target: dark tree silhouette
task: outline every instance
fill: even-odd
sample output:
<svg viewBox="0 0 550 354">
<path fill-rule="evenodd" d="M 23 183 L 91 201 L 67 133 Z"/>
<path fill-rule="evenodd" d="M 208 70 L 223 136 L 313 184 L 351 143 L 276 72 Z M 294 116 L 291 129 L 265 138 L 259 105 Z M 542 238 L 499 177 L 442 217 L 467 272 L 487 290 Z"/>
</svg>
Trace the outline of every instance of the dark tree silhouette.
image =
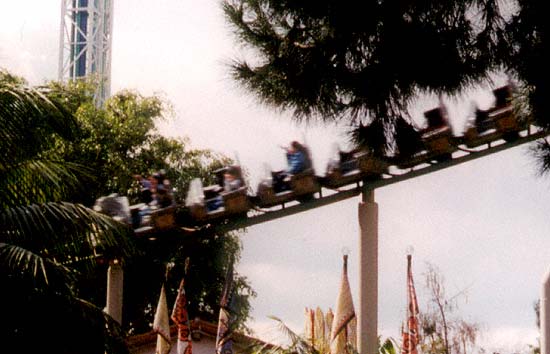
<svg viewBox="0 0 550 354">
<path fill-rule="evenodd" d="M 296 119 L 315 119 L 351 122 L 355 128 L 354 137 L 372 136 L 358 141 L 377 153 L 386 153 L 397 145 L 410 148 L 413 135 L 408 133 L 412 128 L 408 110 L 410 104 L 423 93 L 455 95 L 472 86 L 487 81 L 497 70 L 512 68 L 512 60 L 520 57 L 529 47 L 523 47 L 522 37 L 507 34 L 511 27 L 518 32 L 524 31 L 526 14 L 512 19 L 513 8 L 522 5 L 513 1 L 481 0 L 427 1 L 357 1 L 323 0 L 318 1 L 224 0 L 223 7 L 227 18 L 241 42 L 254 51 L 254 59 L 235 60 L 232 65 L 232 73 L 235 79 L 267 105 L 292 112 Z M 518 64 L 514 67 L 525 79 L 529 70 Z M 512 43 L 518 48 L 511 50 Z"/>
</svg>

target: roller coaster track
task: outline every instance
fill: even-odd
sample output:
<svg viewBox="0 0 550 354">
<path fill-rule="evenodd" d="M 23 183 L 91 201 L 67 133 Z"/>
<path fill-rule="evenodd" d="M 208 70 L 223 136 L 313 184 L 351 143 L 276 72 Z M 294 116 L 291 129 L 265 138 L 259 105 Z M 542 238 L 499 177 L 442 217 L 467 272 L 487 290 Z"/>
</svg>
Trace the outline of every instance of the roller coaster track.
<svg viewBox="0 0 550 354">
<path fill-rule="evenodd" d="M 454 166 L 515 147 L 546 136 L 550 133 L 530 124 L 526 129 L 519 132 L 519 136 L 512 141 L 496 140 L 477 147 L 473 149 L 466 148 L 461 137 L 456 137 L 457 149 L 449 160 L 438 162 L 432 161 L 422 163 L 406 170 L 401 170 L 397 173 L 390 172 L 375 180 L 364 180 L 337 190 L 332 190 L 324 188 L 312 200 L 302 203 L 290 202 L 279 207 L 261 211 L 252 209 L 246 216 L 236 217 L 208 226 L 216 232 L 225 232 L 244 228 L 285 217 L 345 200 L 357 196 L 364 190 L 372 190 L 448 168 Z M 329 193 L 323 196 L 323 192 Z"/>
<path fill-rule="evenodd" d="M 529 125 L 518 133 L 517 137 L 509 141 L 499 138 L 484 143 L 474 148 L 467 148 L 463 137 L 453 137 L 453 142 L 456 149 L 446 160 L 438 161 L 427 156 L 419 160 L 419 163 L 408 169 L 400 169 L 394 165 L 390 166 L 389 171 L 376 179 L 368 180 L 359 180 L 343 186 L 337 189 L 330 189 L 323 187 L 309 200 L 305 202 L 289 201 L 267 209 L 252 208 L 246 214 L 232 216 L 225 218 L 215 219 L 210 223 L 199 226 L 179 225 L 175 226 L 185 233 L 191 233 L 201 230 L 207 229 L 211 232 L 222 233 L 240 229 L 267 222 L 335 203 L 355 197 L 367 190 L 372 190 L 438 171 L 518 146 L 550 135 L 550 131 L 546 131 L 533 125 Z M 136 236 L 154 237 L 158 230 L 151 226 L 147 226 L 134 230 Z"/>
</svg>

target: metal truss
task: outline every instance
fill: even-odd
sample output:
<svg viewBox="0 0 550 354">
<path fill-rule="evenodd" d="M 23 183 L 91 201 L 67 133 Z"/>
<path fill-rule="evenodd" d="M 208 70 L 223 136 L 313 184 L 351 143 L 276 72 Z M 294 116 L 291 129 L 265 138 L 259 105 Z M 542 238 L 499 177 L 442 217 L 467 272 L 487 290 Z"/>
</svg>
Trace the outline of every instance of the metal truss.
<svg viewBox="0 0 550 354">
<path fill-rule="evenodd" d="M 113 16 L 113 0 L 61 0 L 61 18 L 60 33 L 58 79 L 62 81 L 74 80 L 85 77 L 90 77 L 97 81 L 97 88 L 93 98 L 97 105 L 101 106 L 106 98 L 110 95 L 111 73 L 111 59 Z"/>
</svg>

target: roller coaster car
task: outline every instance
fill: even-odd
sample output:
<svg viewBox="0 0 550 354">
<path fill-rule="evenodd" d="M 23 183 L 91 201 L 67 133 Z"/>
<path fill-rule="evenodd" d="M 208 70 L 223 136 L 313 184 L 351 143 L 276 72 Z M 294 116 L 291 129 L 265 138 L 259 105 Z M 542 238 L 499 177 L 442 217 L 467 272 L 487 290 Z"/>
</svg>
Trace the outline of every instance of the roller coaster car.
<svg viewBox="0 0 550 354">
<path fill-rule="evenodd" d="M 326 174 L 322 181 L 323 185 L 329 188 L 338 188 L 345 185 L 355 183 L 366 178 L 375 178 L 386 172 L 388 168 L 388 163 L 384 160 L 366 151 L 357 150 L 353 150 L 348 152 L 338 151 L 338 159 L 331 160 L 328 165 Z"/>
<path fill-rule="evenodd" d="M 260 207 L 269 207 L 282 204 L 291 200 L 305 201 L 309 199 L 312 195 L 320 190 L 320 186 L 312 168 L 308 168 L 302 172 L 288 176 L 281 186 L 276 182 L 279 177 L 281 172 L 271 172 L 272 177 L 268 179 L 265 179 L 259 184 L 255 199 L 255 203 Z"/>
<path fill-rule="evenodd" d="M 514 113 L 513 107 L 511 103 L 512 91 L 511 85 L 507 85 L 496 89 L 492 91 L 495 97 L 495 105 L 487 110 L 476 109 L 475 118 L 468 121 L 464 136 L 464 140 L 467 147 L 476 147 L 502 138 L 508 141 L 513 140 L 518 137 L 518 133 L 520 126 Z"/>
<path fill-rule="evenodd" d="M 449 154 L 456 150 L 456 148 L 453 143 L 453 136 L 451 127 L 449 123 L 447 110 L 445 106 L 441 105 L 440 107 L 427 111 L 424 114 L 428 122 L 428 127 L 422 131 L 422 139 L 427 150 L 431 153 L 437 156 Z"/>
<path fill-rule="evenodd" d="M 175 215 L 177 207 L 174 205 L 167 207 L 153 210 L 150 215 L 150 220 L 151 226 L 157 230 L 167 230 L 175 227 L 176 225 L 175 219 Z"/>
<path fill-rule="evenodd" d="M 250 203 L 247 194 L 247 188 L 243 180 L 241 168 L 238 166 L 230 166 L 215 171 L 216 177 L 216 184 L 208 186 L 203 189 L 199 179 L 192 180 L 186 203 L 191 216 L 196 222 L 201 223 L 208 222 L 214 219 L 223 218 L 233 215 L 245 213 L 250 209 Z M 231 176 L 232 182 L 228 181 L 227 176 Z"/>
<path fill-rule="evenodd" d="M 138 234 L 146 230 L 153 229 L 161 231 L 168 230 L 176 227 L 176 215 L 177 206 L 173 205 L 162 208 L 155 206 L 150 206 L 144 203 L 134 205 L 130 206 L 130 210 L 133 227 Z"/>
<path fill-rule="evenodd" d="M 433 160 L 440 161 L 444 161 L 452 158 L 452 152 L 457 150 L 454 140 L 452 129 L 449 123 L 447 109 L 443 104 L 438 107 L 425 112 L 424 115 L 427 120 L 428 126 L 420 131 L 422 143 L 424 146 L 424 150 L 417 153 L 407 159 L 400 159 L 397 164 L 399 168 L 410 168 L 416 165 Z"/>
<path fill-rule="evenodd" d="M 131 208 L 129 204 L 128 198 L 124 196 L 119 196 L 117 193 L 106 196 L 103 196 L 97 199 L 93 207 L 93 210 L 111 216 L 113 219 L 126 224 L 131 224 Z"/>
</svg>

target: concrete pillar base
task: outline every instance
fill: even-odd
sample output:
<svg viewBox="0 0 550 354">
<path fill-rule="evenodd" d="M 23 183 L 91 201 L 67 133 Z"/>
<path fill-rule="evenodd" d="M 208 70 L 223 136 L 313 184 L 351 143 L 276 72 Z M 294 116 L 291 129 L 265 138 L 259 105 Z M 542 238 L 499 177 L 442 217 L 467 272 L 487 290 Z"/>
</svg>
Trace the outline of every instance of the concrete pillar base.
<svg viewBox="0 0 550 354">
<path fill-rule="evenodd" d="M 358 214 L 360 229 L 359 252 L 359 310 L 357 314 L 358 318 L 358 352 L 361 354 L 376 354 L 378 351 L 378 290 L 378 206 L 374 199 L 374 190 L 365 190 L 363 193 L 363 201 L 359 203 Z"/>
<path fill-rule="evenodd" d="M 542 286 L 541 296 L 540 303 L 540 322 L 541 344 L 541 354 L 550 354 L 550 268 L 543 277 Z"/>
<path fill-rule="evenodd" d="M 122 316 L 123 294 L 123 269 L 121 264 L 119 260 L 111 260 L 109 266 L 108 270 L 107 283 L 107 294 L 106 307 L 105 312 L 118 322 L 120 325 L 122 322 Z"/>
</svg>

